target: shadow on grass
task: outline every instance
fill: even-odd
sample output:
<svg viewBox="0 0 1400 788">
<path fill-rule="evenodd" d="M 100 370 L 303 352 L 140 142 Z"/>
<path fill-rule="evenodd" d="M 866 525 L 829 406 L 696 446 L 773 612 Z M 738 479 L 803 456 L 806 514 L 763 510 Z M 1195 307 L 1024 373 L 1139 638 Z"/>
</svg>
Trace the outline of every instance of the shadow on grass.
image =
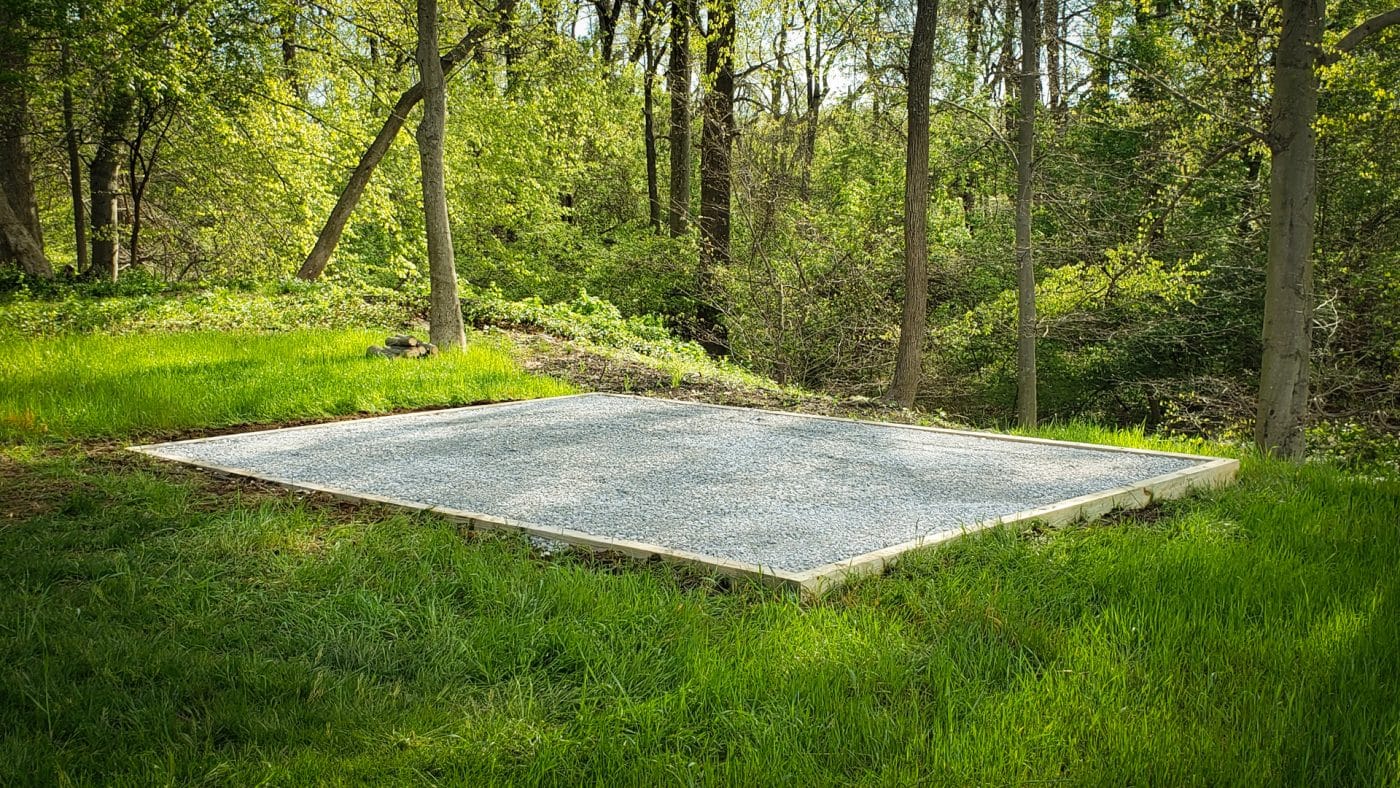
<svg viewBox="0 0 1400 788">
<path fill-rule="evenodd" d="M 1374 782 L 1394 776 L 1400 643 L 1394 569 L 1400 562 L 1400 492 L 1389 486 L 1347 480 L 1332 471 L 1249 463 L 1239 488 L 1173 504 L 1149 525 L 1130 519 L 1028 539 L 997 531 L 914 556 L 887 577 L 865 580 L 816 606 L 754 588 L 725 594 L 680 588 L 672 571 L 634 564 L 606 574 L 575 558 L 540 559 L 520 539 L 469 538 L 439 519 L 321 505 L 316 499 L 215 486 L 194 475 L 112 465 L 102 458 L 9 451 L 0 497 L 38 500 L 0 526 L 0 766 L 11 780 L 137 781 L 490 780 L 498 781 L 993 782 Z"/>
</svg>

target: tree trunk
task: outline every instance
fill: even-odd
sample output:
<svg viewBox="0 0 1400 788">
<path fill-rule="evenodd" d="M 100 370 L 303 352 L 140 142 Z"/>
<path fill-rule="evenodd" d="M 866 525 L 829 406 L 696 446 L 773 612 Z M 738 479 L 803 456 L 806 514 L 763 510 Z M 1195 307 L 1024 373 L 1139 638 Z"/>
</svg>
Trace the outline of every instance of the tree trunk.
<svg viewBox="0 0 1400 788">
<path fill-rule="evenodd" d="M 1325 11 L 1323 0 L 1283 0 L 1281 35 L 1276 53 L 1271 128 L 1270 232 L 1265 297 L 1260 386 L 1255 436 L 1260 449 L 1285 458 L 1301 459 L 1305 450 L 1304 431 L 1308 402 L 1313 301 L 1312 254 L 1316 201 L 1315 133 L 1312 126 L 1317 107 L 1319 47 Z"/>
<path fill-rule="evenodd" d="M 700 220 L 700 261 L 697 278 L 697 339 L 710 351 L 719 354 L 727 353 L 727 336 L 718 310 L 717 274 L 730 260 L 731 160 L 734 125 L 733 109 L 734 93 L 734 52 L 736 37 L 735 0 L 709 0 L 709 29 L 706 44 L 706 69 L 710 82 L 704 98 L 702 122 Z"/>
<path fill-rule="evenodd" d="M 0 77 L 0 191 L 6 196 L 10 217 L 19 224 L 6 228 L 5 256 L 18 261 L 29 275 L 44 278 L 53 277 L 52 268 L 42 251 L 43 240 L 34 188 L 28 143 L 29 129 L 28 93 L 30 33 L 22 28 L 22 16 L 14 9 L 7 7 L 0 15 Z M 22 228 L 28 239 L 28 244 L 10 236 L 15 227 Z"/>
<path fill-rule="evenodd" d="M 1021 54 L 1020 107 L 1017 132 L 1017 194 L 1015 208 L 1015 237 L 1018 279 L 1017 364 L 1017 399 L 1018 421 L 1022 427 L 1036 427 L 1038 413 L 1036 355 L 1037 326 L 1034 260 L 1032 246 L 1032 187 L 1035 141 L 1035 118 L 1039 93 L 1038 53 L 1039 41 L 1037 0 L 1020 0 L 1021 36 Z"/>
<path fill-rule="evenodd" d="M 1017 71 L 1015 50 L 1017 10 L 1017 0 L 1003 0 L 1003 12 L 1000 63 L 1000 74 L 1003 90 L 1003 99 L 1008 108 L 1016 93 Z"/>
<path fill-rule="evenodd" d="M 918 0 L 907 72 L 907 106 L 908 126 L 906 152 L 904 200 L 905 288 L 901 326 L 894 373 L 887 399 L 904 407 L 912 407 L 917 395 L 922 369 L 922 349 L 926 331 L 928 288 L 927 250 L 927 216 L 929 189 L 930 92 L 938 8 L 938 0 Z"/>
<path fill-rule="evenodd" d="M 626 0 L 591 0 L 595 12 L 597 25 L 596 30 L 600 46 L 599 54 L 602 61 L 611 70 L 614 60 L 615 43 L 619 20 L 626 4 Z"/>
<path fill-rule="evenodd" d="M 1046 67 L 1047 107 L 1058 116 L 1063 108 L 1061 62 L 1061 45 L 1059 39 L 1061 33 L 1060 12 L 1060 0 L 1044 0 L 1044 27 L 1043 31 L 1046 55 Z"/>
<path fill-rule="evenodd" d="M 643 96 L 644 146 L 648 196 L 648 222 L 653 231 L 659 233 L 662 225 L 662 208 L 659 188 L 658 157 L 656 145 L 654 99 L 654 83 L 657 54 L 653 39 L 655 28 L 653 0 L 644 0 L 642 7 L 643 18 L 642 31 L 645 61 Z"/>
<path fill-rule="evenodd" d="M 293 95 L 299 99 L 306 100 L 300 81 L 297 60 L 297 18 L 299 10 L 296 2 L 289 2 L 279 16 L 278 22 L 282 60 L 282 75 Z"/>
<path fill-rule="evenodd" d="M 12 208 L 9 200 L 3 191 L 0 191 L 0 259 L 13 260 L 18 263 L 22 271 L 27 275 L 43 278 L 51 278 L 53 274 L 52 266 L 42 250 L 34 240 L 23 220 Z"/>
<path fill-rule="evenodd" d="M 650 55 L 648 61 L 648 69 L 644 79 L 644 140 L 648 196 L 648 217 L 649 225 L 655 232 L 660 232 L 662 225 L 662 208 L 659 188 L 658 157 L 656 145 L 653 99 L 653 75 L 650 70 Z"/>
<path fill-rule="evenodd" d="M 296 274 L 300 279 L 313 280 L 319 277 L 327 265 L 338 243 L 350 216 L 363 193 L 373 172 L 386 153 L 405 122 L 408 114 L 423 97 L 423 86 L 421 81 L 402 92 L 380 130 L 360 159 L 326 221 L 311 251 Z M 444 79 L 452 73 L 496 26 L 497 22 L 483 22 L 473 27 L 441 60 Z M 513 10 L 517 0 L 498 0 L 495 10 L 497 18 L 508 17 Z"/>
<path fill-rule="evenodd" d="M 120 269 L 118 232 L 117 175 L 119 164 L 118 154 L 133 105 L 133 98 L 128 94 L 122 94 L 113 98 L 103 118 L 101 133 L 90 168 L 91 238 L 92 260 L 88 274 L 92 279 L 105 278 L 109 281 L 117 281 Z"/>
<path fill-rule="evenodd" d="M 445 75 L 437 44 L 437 0 L 417 0 L 418 37 L 417 58 L 423 92 L 424 109 L 417 131 L 430 279 L 430 341 L 442 350 L 464 349 L 466 343 L 464 325 L 459 297 L 445 186 L 444 141 L 446 114 Z"/>
<path fill-rule="evenodd" d="M 71 71 L 69 46 L 66 37 L 61 44 L 61 64 L 64 83 L 62 94 L 62 109 L 65 143 L 68 161 L 70 193 L 72 203 L 76 257 L 76 272 L 88 271 L 89 259 L 85 205 L 83 192 L 79 134 L 75 124 L 73 95 L 70 83 Z"/>
<path fill-rule="evenodd" d="M 678 237 L 686 232 L 689 220 L 690 200 L 691 144 L 690 86 L 691 78 L 689 33 L 690 23 L 689 0 L 672 0 L 671 7 L 670 58 L 667 74 L 667 86 L 670 97 L 670 165 L 668 222 L 672 236 Z"/>
</svg>

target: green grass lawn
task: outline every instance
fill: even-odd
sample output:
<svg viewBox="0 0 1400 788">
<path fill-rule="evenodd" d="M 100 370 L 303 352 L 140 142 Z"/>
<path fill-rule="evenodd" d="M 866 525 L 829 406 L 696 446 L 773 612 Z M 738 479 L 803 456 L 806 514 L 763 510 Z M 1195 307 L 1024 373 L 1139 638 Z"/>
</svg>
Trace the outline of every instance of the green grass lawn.
<svg viewBox="0 0 1400 788">
<path fill-rule="evenodd" d="M 66 336 L 38 341 L 15 338 L 0 339 L 0 439 L 22 439 L 51 434 L 59 438 L 96 438 L 168 433 L 185 429 L 309 419 L 430 406 L 459 405 L 557 395 L 572 389 L 551 379 L 523 374 L 504 350 L 477 343 L 461 354 L 444 355 L 430 360 L 393 362 L 364 356 L 368 346 L 382 343 L 387 332 L 322 329 L 273 334 L 244 332 Z"/>
<path fill-rule="evenodd" d="M 442 519 L 346 505 L 219 478 L 119 451 L 109 439 L 215 426 L 558 393 L 563 387 L 524 375 L 500 352 L 480 346 L 462 358 L 374 364 L 358 357 L 379 334 L 330 332 L 280 336 L 212 334 L 65 339 L 40 347 L 0 343 L 0 400 L 7 426 L 0 476 L 0 783 L 306 782 L 943 784 L 988 783 L 1400 784 L 1400 484 L 1246 457 L 1239 486 L 1105 522 L 1043 534 L 992 532 L 913 556 L 886 577 L 866 579 L 818 603 L 665 566 L 567 555 L 542 558 L 520 538 L 467 536 Z"/>
</svg>

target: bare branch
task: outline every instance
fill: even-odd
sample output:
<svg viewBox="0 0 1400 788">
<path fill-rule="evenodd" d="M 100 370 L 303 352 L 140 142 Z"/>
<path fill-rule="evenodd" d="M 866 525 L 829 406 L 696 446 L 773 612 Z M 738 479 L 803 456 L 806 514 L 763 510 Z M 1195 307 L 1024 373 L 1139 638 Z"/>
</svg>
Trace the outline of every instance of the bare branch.
<svg viewBox="0 0 1400 788">
<path fill-rule="evenodd" d="M 1389 11 L 1378 14 L 1364 21 L 1355 27 L 1333 46 L 1333 51 L 1326 54 L 1323 59 L 1325 63 L 1331 64 L 1336 62 L 1346 55 L 1371 35 L 1391 25 L 1400 24 L 1400 6 Z"/>
</svg>

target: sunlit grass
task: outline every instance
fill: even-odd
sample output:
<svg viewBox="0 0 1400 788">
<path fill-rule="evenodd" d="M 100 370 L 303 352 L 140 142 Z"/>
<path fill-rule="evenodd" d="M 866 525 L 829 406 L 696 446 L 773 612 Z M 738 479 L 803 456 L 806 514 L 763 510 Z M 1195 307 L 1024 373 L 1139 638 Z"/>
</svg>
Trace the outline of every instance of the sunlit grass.
<svg viewBox="0 0 1400 788">
<path fill-rule="evenodd" d="M 359 356 L 380 334 L 311 332 L 285 336 L 193 335 L 66 339 L 41 347 L 5 345 L 0 392 L 5 414 L 33 414 L 0 458 L 0 783 L 115 783 L 786 784 L 1398 784 L 1400 776 L 1400 484 L 1245 457 L 1239 484 L 1134 515 L 1038 535 L 996 530 L 910 556 L 885 577 L 863 579 L 818 603 L 748 586 L 718 591 L 717 580 L 661 565 L 540 556 L 522 539 L 466 536 L 446 521 L 220 483 L 205 475 L 61 436 L 124 437 L 182 429 L 559 393 L 559 384 L 527 376 L 491 347 L 427 362 L 366 362 Z M 1210 452 L 1210 448 L 1073 424 L 1044 431 L 1057 438 Z"/>
<path fill-rule="evenodd" d="M 139 433 L 162 433 L 186 428 L 268 423 L 420 407 L 530 398 L 568 393 L 571 388 L 554 380 L 523 373 L 506 352 L 477 342 L 462 353 L 444 354 L 431 359 L 390 361 L 363 357 L 367 346 L 383 342 L 383 332 L 344 330 L 316 330 L 285 333 L 195 333 L 68 336 L 38 341 L 0 338 L 0 439 L 29 439 L 37 437 L 126 437 Z"/>
</svg>

